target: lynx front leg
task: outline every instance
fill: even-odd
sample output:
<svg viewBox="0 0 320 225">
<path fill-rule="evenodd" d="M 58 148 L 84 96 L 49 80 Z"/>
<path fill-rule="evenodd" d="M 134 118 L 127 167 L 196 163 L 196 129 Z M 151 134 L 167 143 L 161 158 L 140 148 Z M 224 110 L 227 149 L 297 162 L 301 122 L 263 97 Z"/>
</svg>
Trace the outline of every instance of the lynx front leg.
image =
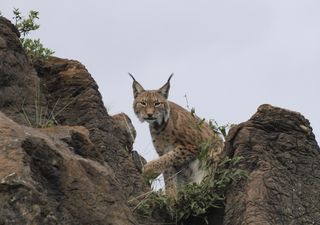
<svg viewBox="0 0 320 225">
<path fill-rule="evenodd" d="M 165 186 L 165 192 L 168 197 L 172 199 L 176 199 L 178 186 L 177 179 L 177 171 L 175 168 L 171 167 L 172 168 L 167 168 L 163 173 L 164 180 Z M 158 176 L 160 174 L 155 174 L 151 171 L 153 170 L 149 167 L 144 167 L 148 169 L 148 171 L 144 171 L 144 177 L 149 180 L 149 179 L 152 179 Z M 155 175 L 151 178 L 149 176 L 149 178 L 146 176 L 150 175 L 152 176 L 153 174 Z M 150 168 L 150 171 L 149 169 Z"/>
<path fill-rule="evenodd" d="M 197 147 L 192 145 L 189 145 L 185 146 L 179 145 L 174 149 L 163 155 L 157 159 L 149 162 L 144 166 L 143 173 L 144 177 L 148 179 L 152 179 L 156 177 L 160 174 L 172 167 L 179 167 L 187 163 L 196 158 L 197 151 Z"/>
<path fill-rule="evenodd" d="M 165 192 L 168 197 L 172 199 L 176 199 L 177 195 L 178 188 L 177 183 L 177 172 L 175 168 L 171 167 L 164 171 L 163 175 L 165 184 Z"/>
</svg>

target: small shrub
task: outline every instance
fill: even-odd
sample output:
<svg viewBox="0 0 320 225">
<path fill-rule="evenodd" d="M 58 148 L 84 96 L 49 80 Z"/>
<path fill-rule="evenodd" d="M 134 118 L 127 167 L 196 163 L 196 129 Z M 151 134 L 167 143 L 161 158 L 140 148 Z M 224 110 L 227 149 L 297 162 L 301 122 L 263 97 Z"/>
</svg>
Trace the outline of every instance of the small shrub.
<svg viewBox="0 0 320 225">
<path fill-rule="evenodd" d="M 43 44 L 40 41 L 40 39 L 36 39 L 22 38 L 21 41 L 22 45 L 31 61 L 40 60 L 47 60 L 54 52 L 51 50 L 47 48 L 44 48 Z"/>
<path fill-rule="evenodd" d="M 27 19 L 24 19 L 20 12 L 18 8 L 14 8 L 13 12 L 14 16 L 13 18 L 15 21 L 15 25 L 18 30 L 23 37 L 27 36 L 31 30 L 32 31 L 39 29 L 40 25 L 35 23 L 35 20 L 40 18 L 38 17 L 39 13 L 37 11 L 33 11 L 33 10 L 30 11 Z"/>
<path fill-rule="evenodd" d="M 206 177 L 201 184 L 192 183 L 185 185 L 180 191 L 179 189 L 177 200 L 170 199 L 161 191 L 153 192 L 148 195 L 136 206 L 135 210 L 139 215 L 151 217 L 159 213 L 169 218 L 177 224 L 181 224 L 192 217 L 196 217 L 201 219 L 205 222 L 207 222 L 206 212 L 210 209 L 215 208 L 220 208 L 224 206 L 225 194 L 226 189 L 234 182 L 236 182 L 247 177 L 246 171 L 235 168 L 235 167 L 242 159 L 242 157 L 235 157 L 231 159 L 227 157 L 218 165 L 218 167 L 214 174 Z"/>
<path fill-rule="evenodd" d="M 154 216 L 155 213 L 159 214 L 169 214 L 172 212 L 170 201 L 161 189 L 158 191 L 153 191 L 149 193 L 146 196 L 136 207 L 135 209 L 139 214 L 140 216 L 147 217 L 154 217 L 155 215 Z"/>
<path fill-rule="evenodd" d="M 40 28 L 40 25 L 35 22 L 39 17 L 39 12 L 32 10 L 29 13 L 27 18 L 24 18 L 18 8 L 15 8 L 13 11 L 14 16 L 13 19 L 16 27 L 20 33 L 22 37 L 20 39 L 22 45 L 31 62 L 33 62 L 37 60 L 47 60 L 50 56 L 54 54 L 54 53 L 55 52 L 50 49 L 44 47 L 40 40 L 41 39 L 33 39 L 27 38 L 27 35 L 32 31 L 34 31 Z"/>
</svg>

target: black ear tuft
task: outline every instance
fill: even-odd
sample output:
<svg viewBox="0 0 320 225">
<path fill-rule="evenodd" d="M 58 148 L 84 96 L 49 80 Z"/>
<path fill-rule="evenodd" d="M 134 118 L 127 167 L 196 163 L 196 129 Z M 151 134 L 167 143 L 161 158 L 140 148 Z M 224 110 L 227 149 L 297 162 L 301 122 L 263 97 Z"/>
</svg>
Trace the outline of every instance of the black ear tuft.
<svg viewBox="0 0 320 225">
<path fill-rule="evenodd" d="M 168 97 L 170 86 L 170 81 L 172 77 L 174 74 L 173 72 L 169 77 L 165 85 L 163 85 L 159 90 L 158 88 L 158 92 L 162 95 L 167 99 Z"/>
<path fill-rule="evenodd" d="M 170 73 L 172 74 L 170 75 L 167 82 L 170 82 L 171 78 L 173 77 L 174 73 Z"/>
<path fill-rule="evenodd" d="M 128 73 L 129 75 L 133 80 L 134 81 L 136 81 L 132 74 L 130 73 Z"/>
<path fill-rule="evenodd" d="M 131 77 L 133 80 L 133 85 L 132 83 L 134 98 L 135 98 L 141 93 L 145 91 L 143 87 L 137 82 L 131 73 L 128 73 Z"/>
</svg>

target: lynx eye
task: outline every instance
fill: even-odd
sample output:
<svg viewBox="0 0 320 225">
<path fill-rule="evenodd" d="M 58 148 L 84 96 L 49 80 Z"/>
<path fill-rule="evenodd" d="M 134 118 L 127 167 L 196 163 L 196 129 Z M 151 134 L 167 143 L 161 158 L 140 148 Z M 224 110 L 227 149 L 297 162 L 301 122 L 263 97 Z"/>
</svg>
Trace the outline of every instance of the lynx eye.
<svg viewBox="0 0 320 225">
<path fill-rule="evenodd" d="M 146 106 L 146 102 L 140 102 L 137 104 L 139 104 L 144 107 Z"/>
<path fill-rule="evenodd" d="M 155 102 L 154 105 L 156 107 L 160 106 L 161 103 L 159 102 Z"/>
</svg>

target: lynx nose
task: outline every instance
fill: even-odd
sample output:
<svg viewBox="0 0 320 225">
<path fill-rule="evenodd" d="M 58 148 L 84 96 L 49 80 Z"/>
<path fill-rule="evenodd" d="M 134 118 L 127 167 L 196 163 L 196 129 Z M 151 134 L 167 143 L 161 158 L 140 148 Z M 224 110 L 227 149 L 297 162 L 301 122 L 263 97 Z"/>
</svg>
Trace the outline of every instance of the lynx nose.
<svg viewBox="0 0 320 225">
<path fill-rule="evenodd" d="M 153 114 L 151 113 L 147 113 L 147 116 L 150 118 L 152 118 Z"/>
</svg>

